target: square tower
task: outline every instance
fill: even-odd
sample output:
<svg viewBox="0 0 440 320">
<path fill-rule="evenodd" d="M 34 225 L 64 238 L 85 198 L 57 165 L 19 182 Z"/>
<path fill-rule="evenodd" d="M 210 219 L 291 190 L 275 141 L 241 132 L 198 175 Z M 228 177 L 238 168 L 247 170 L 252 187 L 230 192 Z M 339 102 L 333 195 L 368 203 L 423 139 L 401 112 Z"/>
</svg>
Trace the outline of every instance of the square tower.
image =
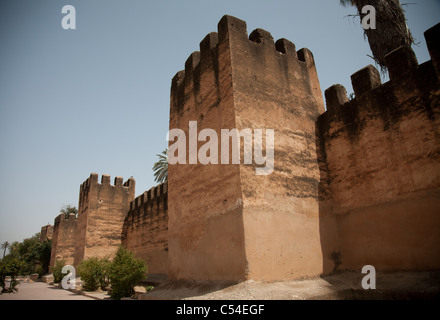
<svg viewBox="0 0 440 320">
<path fill-rule="evenodd" d="M 80 191 L 77 223 L 74 264 L 75 266 L 84 259 L 91 257 L 100 257 L 109 256 L 116 252 L 117 248 L 121 243 L 121 234 L 125 217 L 130 209 L 130 202 L 134 200 L 135 194 L 135 181 L 132 177 L 124 183 L 122 177 L 116 177 L 114 181 L 114 186 L 110 184 L 110 175 L 102 175 L 101 183 L 98 183 L 98 174 L 92 173 L 88 179 L 80 186 Z"/>
<path fill-rule="evenodd" d="M 171 82 L 170 129 L 178 128 L 186 134 L 186 164 L 169 165 L 168 183 L 169 207 L 169 254 L 171 278 L 210 280 L 280 280 L 320 274 L 323 266 L 319 230 L 319 210 L 318 189 L 320 178 L 316 147 L 316 120 L 325 109 L 312 53 L 307 48 L 296 51 L 295 45 L 286 39 L 274 40 L 269 32 L 258 28 L 248 36 L 245 21 L 225 15 L 218 24 L 218 32 L 209 33 L 200 44 L 200 52 L 194 52 L 185 63 L 185 70 L 178 72 Z M 240 143 L 240 164 L 225 164 L 219 160 L 223 155 L 220 140 L 223 129 L 251 130 L 254 146 L 257 130 L 274 130 L 274 171 L 267 175 L 256 175 L 255 147 L 252 164 L 244 164 L 244 141 Z M 190 154 L 191 144 L 190 121 L 197 124 L 197 131 L 213 129 L 218 135 L 218 164 L 202 164 Z M 206 143 L 196 137 L 197 150 Z M 262 139 L 264 152 L 266 139 Z"/>
</svg>

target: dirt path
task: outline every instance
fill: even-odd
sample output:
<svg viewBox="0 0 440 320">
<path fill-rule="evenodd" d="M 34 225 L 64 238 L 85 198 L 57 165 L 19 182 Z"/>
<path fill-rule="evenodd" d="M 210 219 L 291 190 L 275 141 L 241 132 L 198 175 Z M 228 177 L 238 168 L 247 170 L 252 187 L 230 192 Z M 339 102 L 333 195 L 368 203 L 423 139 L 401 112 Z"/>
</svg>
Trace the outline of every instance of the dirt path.
<svg viewBox="0 0 440 320">
<path fill-rule="evenodd" d="M 341 300 L 364 299 L 438 299 L 440 295 L 440 272 L 407 272 L 381 273 L 377 274 L 376 289 L 364 290 L 361 285 L 363 274 L 351 272 L 344 272 L 330 276 L 293 281 L 275 282 L 261 282 L 249 280 L 236 284 L 221 282 L 185 281 L 181 280 L 165 282 L 146 294 L 140 296 L 140 299 L 150 300 L 161 299 L 216 300 Z"/>
<path fill-rule="evenodd" d="M 92 298 L 88 297 L 74 293 L 46 283 L 40 282 L 35 282 L 31 283 L 20 283 L 17 287 L 19 292 L 12 294 L 0 294 L 0 300 L 95 300 Z"/>
</svg>

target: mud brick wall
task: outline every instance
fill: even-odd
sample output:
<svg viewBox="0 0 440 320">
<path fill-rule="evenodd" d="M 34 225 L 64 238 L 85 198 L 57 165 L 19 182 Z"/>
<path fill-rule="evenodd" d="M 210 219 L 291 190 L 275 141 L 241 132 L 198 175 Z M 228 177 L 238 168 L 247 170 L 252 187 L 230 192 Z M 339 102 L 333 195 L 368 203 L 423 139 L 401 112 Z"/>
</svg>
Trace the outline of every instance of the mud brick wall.
<svg viewBox="0 0 440 320">
<path fill-rule="evenodd" d="M 148 274 L 168 274 L 168 209 L 167 205 L 168 201 L 167 183 L 163 183 L 145 192 L 130 203 L 130 210 L 125 218 L 122 233 L 122 245 L 132 252 L 136 257 L 145 261 L 148 267 Z"/>
<path fill-rule="evenodd" d="M 320 190 L 321 201 L 321 239 L 327 269 L 335 268 L 360 270 L 367 263 L 381 270 L 403 270 L 438 269 L 440 265 L 440 113 L 439 59 L 438 40 L 440 36 L 440 24 L 425 33 L 432 60 L 419 65 L 412 50 L 402 47 L 388 54 L 386 59 L 390 77 L 387 83 L 381 84 L 378 71 L 371 65 L 361 70 L 351 76 L 355 98 L 349 102 L 344 86 L 335 85 L 325 91 L 327 110 L 319 119 L 321 180 Z"/>
<path fill-rule="evenodd" d="M 53 229 L 52 242 L 51 257 L 49 267 L 50 265 L 50 271 L 55 264 L 57 260 L 64 260 L 67 265 L 73 265 L 74 261 L 75 247 L 76 232 L 76 228 L 77 222 L 75 214 L 71 214 L 67 215 L 63 214 L 59 214 L 55 219 Z"/>
<path fill-rule="evenodd" d="M 215 130 L 220 138 L 222 129 L 264 129 L 275 129 L 275 167 L 272 175 L 255 175 L 256 164 L 248 165 L 244 164 L 242 155 L 240 164 L 187 164 L 178 164 L 169 166 L 169 251 L 171 277 L 213 280 L 241 280 L 249 278 L 262 280 L 289 279 L 321 273 L 323 264 L 319 236 L 319 215 L 318 188 L 320 176 L 316 152 L 316 118 L 325 111 L 312 53 L 306 49 L 296 50 L 294 44 L 284 38 L 275 42 L 267 31 L 258 28 L 248 36 L 245 21 L 226 15 L 218 24 L 218 33 L 209 33 L 200 44 L 200 52 L 194 52 L 185 63 L 185 70 L 176 74 L 172 81 L 171 96 L 170 129 L 179 128 L 189 137 L 189 121 L 197 121 L 198 131 L 207 128 Z M 204 143 L 198 142 L 198 148 Z"/>
<path fill-rule="evenodd" d="M 124 220 L 130 207 L 130 202 L 134 200 L 135 194 L 135 181 L 132 177 L 124 183 L 122 177 L 116 177 L 114 181 L 114 185 L 110 185 L 110 176 L 102 174 L 101 183 L 98 183 L 98 174 L 92 173 L 88 179 L 81 185 L 80 190 L 75 246 L 75 259 L 74 264 L 77 265 L 80 261 L 89 257 L 101 257 L 110 256 L 116 252 L 117 248 L 121 243 L 121 236 Z"/>
<path fill-rule="evenodd" d="M 49 240 L 51 240 L 53 235 L 53 226 L 51 225 L 45 225 L 47 226 L 42 226 L 41 229 L 40 234 L 39 241 L 42 242 Z"/>
</svg>

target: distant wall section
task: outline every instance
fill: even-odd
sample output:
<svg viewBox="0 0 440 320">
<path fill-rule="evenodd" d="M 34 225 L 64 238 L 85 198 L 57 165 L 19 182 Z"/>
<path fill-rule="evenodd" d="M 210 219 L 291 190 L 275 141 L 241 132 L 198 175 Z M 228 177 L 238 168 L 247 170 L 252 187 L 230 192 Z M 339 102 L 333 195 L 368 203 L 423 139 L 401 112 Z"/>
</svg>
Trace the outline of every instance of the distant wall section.
<svg viewBox="0 0 440 320">
<path fill-rule="evenodd" d="M 98 183 L 98 174 L 92 173 L 88 179 L 81 185 L 79 201 L 74 264 L 77 265 L 80 261 L 89 257 L 101 257 L 110 256 L 115 253 L 117 248 L 121 243 L 121 237 L 122 229 L 125 217 L 130 208 L 130 202 L 134 200 L 135 194 L 135 181 L 132 177 L 124 183 L 122 177 L 116 177 L 114 181 L 114 185 L 110 185 L 110 176 L 104 174 L 101 179 L 101 183 Z"/>
<path fill-rule="evenodd" d="M 51 256 L 49 268 L 51 269 L 55 265 L 57 260 L 64 260 L 67 265 L 73 265 L 74 261 L 75 250 L 76 230 L 77 222 L 75 214 L 60 214 L 55 218 L 53 230 Z"/>
<path fill-rule="evenodd" d="M 47 241 L 52 239 L 53 235 L 53 225 L 48 225 L 41 227 L 41 228 L 39 241 L 42 242 Z"/>
<path fill-rule="evenodd" d="M 132 252 L 136 257 L 145 261 L 148 267 L 148 274 L 168 274 L 168 196 L 167 183 L 165 182 L 145 192 L 130 203 L 130 209 L 125 219 L 122 234 L 122 245 Z"/>
</svg>

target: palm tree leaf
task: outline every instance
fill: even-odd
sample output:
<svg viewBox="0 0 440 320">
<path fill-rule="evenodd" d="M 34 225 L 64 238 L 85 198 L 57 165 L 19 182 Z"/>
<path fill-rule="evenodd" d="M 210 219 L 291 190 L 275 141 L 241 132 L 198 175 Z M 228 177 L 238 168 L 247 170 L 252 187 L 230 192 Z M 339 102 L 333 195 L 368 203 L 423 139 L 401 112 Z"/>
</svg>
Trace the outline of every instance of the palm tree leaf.
<svg viewBox="0 0 440 320">
<path fill-rule="evenodd" d="M 154 173 L 155 181 L 161 183 L 167 181 L 168 177 L 168 159 L 167 155 L 168 149 L 166 149 L 160 154 L 156 154 L 156 155 L 159 159 L 155 164 L 154 162 L 153 169 Z"/>
<path fill-rule="evenodd" d="M 340 4 L 346 6 L 350 4 L 356 7 L 361 20 L 366 16 L 362 13 L 362 8 L 367 5 L 373 6 L 376 10 L 376 29 L 369 29 L 363 31 L 367 39 L 375 61 L 380 67 L 383 73 L 386 71 L 385 57 L 387 54 L 401 46 L 406 46 L 410 47 L 415 41 L 407 25 L 404 11 L 399 0 L 340 0 Z"/>
</svg>

